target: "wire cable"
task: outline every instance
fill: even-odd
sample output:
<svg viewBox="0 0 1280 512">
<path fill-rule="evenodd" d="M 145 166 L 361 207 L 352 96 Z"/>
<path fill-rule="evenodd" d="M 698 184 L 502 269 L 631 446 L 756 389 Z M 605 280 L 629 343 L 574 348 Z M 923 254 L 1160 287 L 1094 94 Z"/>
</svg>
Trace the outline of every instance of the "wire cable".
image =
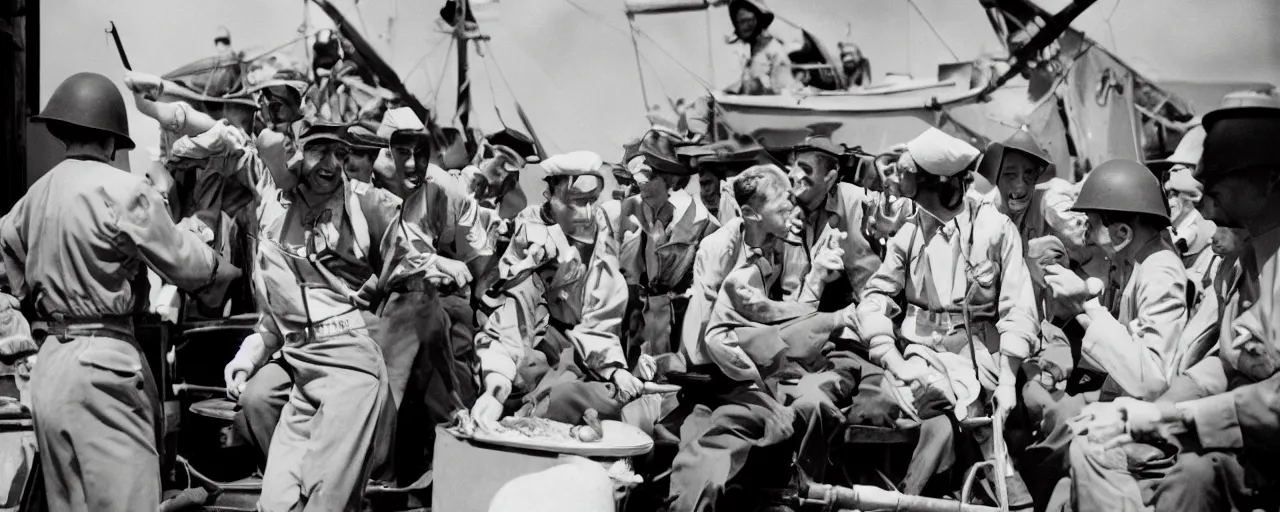
<svg viewBox="0 0 1280 512">
<path fill-rule="evenodd" d="M 907 0 L 907 2 L 915 11 L 926 24 L 926 25 L 937 38 L 956 61 L 960 60 L 956 53 L 938 31 L 917 5 L 914 0 Z"/>
</svg>

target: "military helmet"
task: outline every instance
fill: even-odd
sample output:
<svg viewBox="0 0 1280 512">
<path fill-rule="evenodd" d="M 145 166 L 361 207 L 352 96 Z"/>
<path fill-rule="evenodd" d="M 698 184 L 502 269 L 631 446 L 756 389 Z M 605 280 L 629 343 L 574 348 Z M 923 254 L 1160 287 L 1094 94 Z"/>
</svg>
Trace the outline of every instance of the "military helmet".
<svg viewBox="0 0 1280 512">
<path fill-rule="evenodd" d="M 1160 219 L 1167 225 L 1169 221 L 1168 205 L 1162 186 L 1154 174 L 1144 165 L 1133 160 L 1117 159 L 1103 163 L 1092 170 L 1085 178 L 1078 197 L 1072 210 L 1082 212 L 1109 212 L 1147 214 Z"/>
<path fill-rule="evenodd" d="M 1024 130 L 1019 129 L 1016 133 L 1003 143 L 993 142 L 988 145 L 979 164 L 978 173 L 994 185 L 997 181 L 1007 155 L 1012 152 L 1020 153 L 1026 156 L 1039 166 L 1042 174 L 1051 164 L 1043 150 L 1039 145 L 1032 134 Z"/>
<path fill-rule="evenodd" d="M 111 80 L 100 74 L 84 72 L 73 75 L 62 82 L 55 90 L 43 111 L 39 115 L 31 117 L 31 121 L 44 123 L 57 122 L 110 133 L 117 138 L 116 150 L 131 150 L 136 146 L 129 135 L 126 104 L 118 88 Z"/>
</svg>

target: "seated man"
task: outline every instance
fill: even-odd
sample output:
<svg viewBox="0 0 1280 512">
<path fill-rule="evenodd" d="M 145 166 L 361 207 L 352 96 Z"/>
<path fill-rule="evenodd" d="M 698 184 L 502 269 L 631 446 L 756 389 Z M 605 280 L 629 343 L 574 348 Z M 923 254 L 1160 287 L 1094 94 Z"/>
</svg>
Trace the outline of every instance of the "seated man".
<svg viewBox="0 0 1280 512">
<path fill-rule="evenodd" d="M 597 154 L 585 151 L 552 156 L 541 164 L 547 174 L 548 202 L 525 209 L 516 219 L 512 240 L 499 264 L 500 280 L 488 294 L 504 298 L 475 337 L 483 386 L 471 415 L 481 425 L 501 419 L 509 399 L 524 398 L 539 416 L 574 424 L 578 423 L 586 409 L 596 409 L 602 419 L 620 419 L 623 406 L 641 393 L 643 384 L 625 367 L 625 359 L 619 337 L 627 299 L 626 285 L 619 268 L 615 246 L 594 206 L 604 185 L 601 170 L 605 166 Z M 565 373 L 549 374 L 546 368 L 559 366 L 565 356 L 581 365 L 577 370 L 587 382 L 581 382 Z M 545 376 L 555 380 L 538 389 Z"/>
<path fill-rule="evenodd" d="M 641 193 L 621 201 L 616 239 L 619 243 L 621 268 L 631 294 L 624 336 L 629 361 L 636 361 L 641 354 L 657 357 L 672 353 L 681 346 L 680 326 L 688 305 L 686 294 L 692 282 L 694 258 L 701 240 L 718 228 L 719 224 L 701 203 L 697 202 L 686 190 L 692 170 L 678 159 L 672 146 L 673 139 L 657 131 L 649 131 L 642 139 L 638 157 L 628 164 Z"/>
<path fill-rule="evenodd" d="M 778 371 L 791 362 L 815 360 L 833 334 L 853 325 L 853 307 L 834 313 L 819 313 L 816 305 L 826 283 L 836 278 L 843 267 L 838 243 L 827 244 L 818 254 L 798 301 L 784 301 L 776 285 L 781 280 L 782 242 L 789 232 L 794 205 L 788 197 L 786 176 L 775 166 L 754 166 L 734 180 L 735 194 L 742 206 L 742 218 L 717 233 L 717 243 L 728 243 L 729 261 L 738 262 L 725 278 L 709 318 L 703 349 L 711 363 L 693 369 L 713 376 L 706 403 L 698 404 L 681 428 L 681 448 L 672 465 L 670 512 L 714 509 L 728 481 L 738 474 L 752 448 L 775 445 L 788 440 L 794 432 L 797 418 L 803 426 L 814 418 L 821 398 L 799 397 L 796 403 L 804 410 L 793 411 L 779 400 Z M 832 234 L 831 241 L 838 242 L 838 236 Z"/>
<path fill-rule="evenodd" d="M 871 359 L 918 393 L 927 390 L 938 391 L 954 404 L 957 417 L 978 401 L 977 383 L 985 393 L 994 395 L 996 414 L 1007 415 L 1017 401 L 1016 372 L 1036 342 L 1038 329 L 1030 280 L 1016 226 L 996 209 L 964 197 L 969 178 L 979 154 L 975 148 L 932 127 L 907 145 L 888 187 L 915 201 L 919 208 L 916 218 L 891 237 L 884 262 L 866 284 L 858 312 L 861 336 L 869 342 Z M 946 416 L 923 417 L 921 436 L 901 492 L 918 495 L 936 471 L 946 468 L 951 451 L 952 425 Z M 898 329 L 891 320 L 904 313 Z M 898 300 L 905 297 L 906 311 L 901 310 Z M 1017 505 L 1027 497 L 1011 496 Z M 908 415 L 913 405 L 904 403 Z M 968 379 L 976 373 L 978 383 Z"/>
<path fill-rule="evenodd" d="M 1240 255 L 1236 274 L 1223 292 L 1218 351 L 1171 381 L 1166 392 L 1153 402 L 1122 398 L 1110 404 L 1094 404 L 1081 418 L 1086 429 L 1071 444 L 1072 492 L 1077 510 L 1162 511 L 1275 510 L 1280 504 L 1280 473 L 1275 462 L 1280 416 L 1277 411 L 1280 357 L 1280 222 L 1275 205 L 1280 199 L 1280 160 L 1272 148 L 1280 131 L 1280 108 L 1223 108 L 1205 115 L 1205 149 L 1196 178 L 1206 185 L 1206 204 L 1200 206 L 1216 225 L 1246 229 L 1253 237 Z"/>
<path fill-rule="evenodd" d="M 1075 393 L 1047 407 L 1041 428 L 1046 440 L 1028 449 L 1026 463 L 1031 465 L 1038 497 L 1046 498 L 1061 477 L 1066 477 L 1065 451 L 1072 435 L 1064 420 L 1074 417 L 1089 402 L 1127 396 L 1149 399 L 1159 396 L 1176 373 L 1176 349 L 1188 316 L 1187 297 L 1188 280 L 1181 258 L 1165 232 L 1169 224 L 1165 203 L 1158 179 L 1143 165 L 1133 161 L 1115 160 L 1099 165 L 1087 176 L 1073 210 L 1089 215 L 1090 241 L 1104 252 L 1125 278 L 1115 315 L 1094 298 L 1090 299 L 1085 283 L 1077 274 L 1060 266 L 1047 266 L 1045 279 L 1057 304 L 1075 319 L 1063 327 L 1068 339 L 1077 344 L 1077 365 L 1094 369 L 1107 375 L 1100 391 Z"/>
</svg>

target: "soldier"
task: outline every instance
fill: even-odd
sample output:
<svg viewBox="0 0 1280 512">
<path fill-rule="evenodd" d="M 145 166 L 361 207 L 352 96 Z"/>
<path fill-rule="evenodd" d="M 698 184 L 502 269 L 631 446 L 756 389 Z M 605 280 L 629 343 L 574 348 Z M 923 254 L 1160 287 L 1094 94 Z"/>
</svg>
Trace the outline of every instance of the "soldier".
<svg viewBox="0 0 1280 512">
<path fill-rule="evenodd" d="M 44 111 L 32 121 L 41 123 L 66 146 L 67 158 L 37 181 L 0 222 L 0 241 L 8 283 L 17 296 L 33 304 L 45 336 L 31 379 L 32 403 L 49 511 L 124 511 L 155 510 L 161 498 L 159 427 L 162 423 L 156 384 L 134 334 L 133 317 L 145 299 L 145 266 L 165 280 L 215 303 L 240 271 L 214 252 L 195 235 L 175 227 L 162 197 L 144 178 L 109 166 L 117 152 L 132 149 L 124 100 L 111 80 L 93 73 L 79 73 L 65 80 L 53 93 Z"/>
<path fill-rule="evenodd" d="M 431 457 L 417 455 L 434 448 L 434 424 L 449 422 L 455 411 L 469 409 L 476 399 L 474 373 L 478 363 L 474 345 L 476 314 L 472 307 L 472 281 L 487 268 L 494 250 L 491 223 L 463 183 L 419 155 L 432 153 L 431 139 L 425 131 L 410 132 L 400 129 L 391 136 L 400 152 L 411 146 L 414 154 L 408 158 L 406 182 L 417 184 L 406 197 L 397 223 L 402 234 L 423 254 L 434 254 L 436 270 L 450 276 L 451 286 L 424 287 L 414 280 L 388 290 L 387 300 L 377 309 L 381 322 L 373 336 L 382 347 L 395 403 L 401 410 L 399 427 L 422 434 L 396 437 L 397 475 L 412 482 L 430 468 Z M 402 422 L 423 417 L 414 408 L 425 408 L 428 424 L 417 426 Z"/>
<path fill-rule="evenodd" d="M 1236 277 L 1223 295 L 1219 350 L 1170 382 L 1169 389 L 1154 402 L 1128 398 L 1091 406 L 1081 418 L 1086 435 L 1077 437 L 1071 447 L 1075 502 L 1078 510 L 1145 510 L 1149 505 L 1160 511 L 1269 510 L 1280 506 L 1280 475 L 1274 461 L 1280 413 L 1276 409 L 1280 362 L 1280 301 L 1280 217 L 1275 206 L 1280 199 L 1280 159 L 1273 149 L 1280 138 L 1280 109 L 1269 107 L 1238 107 L 1217 109 L 1204 117 L 1205 138 L 1203 157 L 1194 177 L 1205 185 L 1206 197 L 1201 206 L 1208 219 L 1223 227 L 1246 229 L 1253 238 L 1241 253 Z M 1075 284 L 1068 295 L 1087 296 L 1089 291 Z M 1149 499 L 1139 489 L 1155 484 Z M 1170 453 L 1176 453 L 1176 462 L 1170 467 Z"/>
<path fill-rule="evenodd" d="M 1087 263 L 1091 256 L 1086 247 L 1085 235 L 1086 215 L 1069 211 L 1075 196 L 1070 192 L 1071 184 L 1051 175 L 1052 165 L 1045 153 L 1028 131 L 1021 129 L 1003 143 L 994 142 L 989 144 L 979 165 L 978 174 L 994 185 L 997 191 L 993 198 L 993 204 L 1014 221 L 1025 244 L 1044 236 L 1054 236 L 1062 242 L 1071 258 L 1077 265 Z"/>
<path fill-rule="evenodd" d="M 692 269 L 699 242 L 720 226 L 706 208 L 686 191 L 692 173 L 690 168 L 679 160 L 672 146 L 673 139 L 651 130 L 643 137 L 639 150 L 639 158 L 631 165 L 631 172 L 639 186 L 641 193 L 621 201 L 616 238 L 620 245 L 620 265 L 630 291 L 628 320 L 637 316 L 640 322 L 629 322 L 624 337 L 627 341 L 628 360 L 634 363 L 641 354 L 656 356 L 672 353 L 681 346 L 680 326 L 688 306 L 686 293 L 693 279 Z"/>
<path fill-rule="evenodd" d="M 785 300 L 775 285 L 782 275 L 783 240 L 791 230 L 794 207 L 790 200 L 786 175 L 775 166 L 755 166 L 743 172 L 734 183 L 734 192 L 742 208 L 742 217 L 708 238 L 700 255 L 716 255 L 735 264 L 717 289 L 718 296 L 710 313 L 701 354 L 706 363 L 696 360 L 692 370 L 712 376 L 703 401 L 686 409 L 680 451 L 672 465 L 671 485 L 672 511 L 715 509 L 728 481 L 738 474 L 752 448 L 777 445 L 790 439 L 797 426 L 809 425 L 817 416 L 821 398 L 800 395 L 793 389 L 787 395 L 797 400 L 788 408 L 779 382 L 786 368 L 818 359 L 829 337 L 854 324 L 854 305 L 834 314 L 818 312 L 818 298 L 826 284 L 839 278 L 842 267 L 840 244 L 827 244 L 819 251 L 798 300 Z M 779 479 L 784 484 L 789 478 L 789 471 Z M 806 473 L 817 479 L 821 474 Z"/>
<path fill-rule="evenodd" d="M 889 188 L 915 201 L 919 208 L 915 217 L 889 240 L 884 263 L 866 283 L 858 311 L 861 337 L 869 343 L 871 358 L 899 380 L 918 391 L 931 390 L 947 397 L 962 418 L 980 396 L 976 386 L 993 395 L 996 414 L 1007 415 L 1017 402 L 1016 372 L 1037 342 L 1038 330 L 1030 281 L 1016 225 L 992 206 L 966 198 L 965 192 L 978 156 L 977 149 L 932 127 L 909 143 L 890 179 Z M 919 494 L 938 469 L 945 469 L 953 432 L 948 418 L 922 416 L 921 437 L 903 485 L 903 493 Z M 904 412 L 914 415 L 920 405 L 904 404 Z M 892 319 L 904 314 L 898 329 Z M 905 298 L 905 312 L 899 305 L 899 298 Z M 1012 496 L 1015 505 L 1025 497 Z"/>
<path fill-rule="evenodd" d="M 1213 255 L 1209 248 L 1216 226 L 1201 215 L 1195 207 L 1203 199 L 1203 185 L 1192 177 L 1194 170 L 1200 159 L 1204 135 L 1203 127 L 1195 127 L 1184 136 L 1175 152 L 1166 162 L 1172 164 L 1164 181 L 1164 188 L 1167 198 L 1175 245 L 1179 250 L 1190 279 L 1198 286 L 1206 274 Z M 1195 297 L 1204 290 L 1196 288 Z"/>
<path fill-rule="evenodd" d="M 507 398 L 535 390 L 549 367 L 560 366 L 562 357 L 580 361 L 586 382 L 572 381 L 545 387 L 526 398 L 536 406 L 535 412 L 549 418 L 576 424 L 587 408 L 596 408 L 601 418 L 619 419 L 623 404 L 640 394 L 643 384 L 628 370 L 619 337 L 627 301 L 626 284 L 619 268 L 616 245 L 593 205 L 603 188 L 602 161 L 595 153 L 582 151 L 550 157 L 541 164 L 546 172 L 548 202 L 528 208 L 517 217 L 512 241 L 499 263 L 500 281 L 489 294 L 505 298 L 491 315 L 475 338 L 484 386 L 471 414 L 482 425 L 499 420 Z"/>
<path fill-rule="evenodd" d="M 425 278 L 445 285 L 462 279 L 446 265 L 438 265 L 435 254 L 418 252 L 410 238 L 403 236 L 398 220 L 400 201 L 390 193 L 359 182 L 345 182 L 342 167 L 348 152 L 341 125 L 315 124 L 300 139 L 304 156 L 297 189 L 280 192 L 268 179 L 261 184 L 258 218 L 258 266 L 253 277 L 264 313 L 254 335 L 247 338 L 225 372 L 229 390 L 243 392 L 247 380 L 278 350 L 293 385 L 269 443 L 270 447 L 259 506 L 261 510 L 292 510 L 305 505 L 326 510 L 348 510 L 359 507 L 370 472 L 387 448 L 394 407 L 388 399 L 388 376 L 379 345 L 369 336 L 365 310 L 378 302 L 379 293 Z"/>
<path fill-rule="evenodd" d="M 1090 241 L 1102 250 L 1117 267 L 1117 274 L 1125 277 L 1115 316 L 1096 298 L 1087 301 L 1066 295 L 1071 287 L 1084 282 L 1076 273 L 1056 265 L 1044 268 L 1046 284 L 1060 307 L 1075 319 L 1062 327 L 1068 338 L 1079 343 L 1079 364 L 1107 374 L 1098 392 L 1072 393 L 1049 407 L 1042 430 L 1048 432 L 1045 442 L 1030 451 L 1037 464 L 1034 479 L 1040 496 L 1044 499 L 1067 473 L 1065 452 L 1073 435 L 1066 421 L 1079 413 L 1089 403 L 1124 396 L 1151 399 L 1161 395 L 1177 372 L 1178 346 L 1188 318 L 1188 280 L 1180 254 L 1167 236 L 1168 215 L 1160 184 L 1148 168 L 1134 161 L 1114 160 L 1099 165 L 1087 175 L 1073 210 L 1089 215 Z"/>
</svg>

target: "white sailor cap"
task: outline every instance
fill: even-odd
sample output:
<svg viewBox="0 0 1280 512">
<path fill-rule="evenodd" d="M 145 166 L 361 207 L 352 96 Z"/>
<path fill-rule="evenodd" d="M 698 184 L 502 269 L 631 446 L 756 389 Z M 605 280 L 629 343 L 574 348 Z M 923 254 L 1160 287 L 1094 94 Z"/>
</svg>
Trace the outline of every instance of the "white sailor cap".
<svg viewBox="0 0 1280 512">
<path fill-rule="evenodd" d="M 574 188 L 584 191 L 594 190 L 604 184 L 601 170 L 605 164 L 602 159 L 596 152 L 586 151 L 576 151 L 570 153 L 555 155 L 548 158 L 540 163 L 545 172 L 547 177 L 560 176 L 571 177 Z"/>
<path fill-rule="evenodd" d="M 971 167 L 981 154 L 975 147 L 936 128 L 931 127 L 923 133 L 906 144 L 906 149 L 918 168 L 930 174 L 942 177 L 951 177 Z"/>
<path fill-rule="evenodd" d="M 386 112 L 376 134 L 380 138 L 391 139 L 396 132 L 403 131 L 425 131 L 425 126 L 410 107 L 400 107 Z"/>
</svg>

